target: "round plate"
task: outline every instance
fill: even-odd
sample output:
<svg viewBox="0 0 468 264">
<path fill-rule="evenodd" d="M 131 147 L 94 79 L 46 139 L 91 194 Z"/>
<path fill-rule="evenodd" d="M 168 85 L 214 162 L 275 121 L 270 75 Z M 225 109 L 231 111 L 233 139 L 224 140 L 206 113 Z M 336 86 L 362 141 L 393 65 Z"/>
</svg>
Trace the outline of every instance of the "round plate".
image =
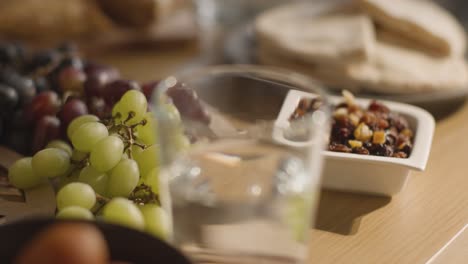
<svg viewBox="0 0 468 264">
<path fill-rule="evenodd" d="M 396 101 L 416 105 L 421 107 L 429 111 L 437 118 L 441 118 L 451 113 L 463 105 L 468 95 L 468 89 L 458 89 L 456 90 L 451 90 L 428 92 L 414 94 L 396 95 L 380 94 L 376 93 L 364 92 L 356 93 L 358 97 L 385 100 Z M 225 63 L 242 64 L 257 64 L 255 53 L 256 45 L 255 36 L 252 24 L 246 24 L 232 31 L 230 35 L 227 36 L 224 48 Z M 338 90 L 336 89 L 329 89 L 330 94 L 336 94 Z"/>
<path fill-rule="evenodd" d="M 132 229 L 100 222 L 85 222 L 95 226 L 102 232 L 107 242 L 112 260 L 125 261 L 132 263 L 160 263 L 183 264 L 190 264 L 190 262 L 179 252 L 168 244 L 149 235 Z M 46 227 L 58 221 L 51 219 L 33 220 L 23 221 L 5 225 L 0 228 L 0 258 L 2 263 L 12 263 L 12 261 L 24 244 L 32 238 L 37 233 Z"/>
</svg>

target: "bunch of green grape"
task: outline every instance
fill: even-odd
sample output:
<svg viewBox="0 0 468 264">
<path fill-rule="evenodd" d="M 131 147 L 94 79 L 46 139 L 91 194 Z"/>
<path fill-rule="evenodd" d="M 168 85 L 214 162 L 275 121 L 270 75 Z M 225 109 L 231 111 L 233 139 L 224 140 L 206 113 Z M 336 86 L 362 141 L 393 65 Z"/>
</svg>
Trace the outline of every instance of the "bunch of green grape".
<svg viewBox="0 0 468 264">
<path fill-rule="evenodd" d="M 57 218 L 88 219 L 97 219 L 146 231 L 159 237 L 166 239 L 170 231 L 170 218 L 161 207 L 159 197 L 159 187 L 158 144 L 156 134 L 156 121 L 150 112 L 147 112 L 147 101 L 144 94 L 136 90 L 129 90 L 114 106 L 112 119 L 102 120 L 93 115 L 84 115 L 72 120 L 66 131 L 71 145 L 64 141 L 56 140 L 49 143 L 46 148 L 38 152 L 32 157 L 25 157 L 15 162 L 9 170 L 9 180 L 16 187 L 22 189 L 33 188 L 46 182 L 56 185 Z M 180 117 L 175 107 L 168 107 L 174 116 Z M 178 136 L 188 142 L 182 132 L 178 131 Z"/>
</svg>

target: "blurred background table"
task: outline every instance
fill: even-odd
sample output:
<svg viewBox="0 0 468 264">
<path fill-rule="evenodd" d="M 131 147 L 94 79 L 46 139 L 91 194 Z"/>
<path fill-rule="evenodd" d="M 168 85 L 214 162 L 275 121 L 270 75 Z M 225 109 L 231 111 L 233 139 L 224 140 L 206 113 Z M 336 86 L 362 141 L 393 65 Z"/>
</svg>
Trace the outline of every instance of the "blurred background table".
<svg viewBox="0 0 468 264">
<path fill-rule="evenodd" d="M 311 258 L 310 263 L 426 263 L 468 223 L 468 161 L 466 157 L 468 128 L 468 105 L 465 105 L 450 116 L 438 121 L 430 159 L 426 172 L 412 174 L 406 188 L 399 194 L 391 198 L 342 193 L 326 190 L 322 191 L 317 221 L 314 229 L 310 230 L 311 241 L 310 246 Z M 140 80 L 148 80 L 161 78 L 175 71 L 196 57 L 198 51 L 195 45 L 187 43 L 175 49 L 169 45 L 148 49 L 143 48 L 110 50 L 108 52 L 92 54 L 93 59 L 119 67 L 124 77 Z M 445 254 L 444 263 L 455 263 L 460 254 L 467 254 L 467 248 L 450 250 L 451 254 Z"/>
</svg>

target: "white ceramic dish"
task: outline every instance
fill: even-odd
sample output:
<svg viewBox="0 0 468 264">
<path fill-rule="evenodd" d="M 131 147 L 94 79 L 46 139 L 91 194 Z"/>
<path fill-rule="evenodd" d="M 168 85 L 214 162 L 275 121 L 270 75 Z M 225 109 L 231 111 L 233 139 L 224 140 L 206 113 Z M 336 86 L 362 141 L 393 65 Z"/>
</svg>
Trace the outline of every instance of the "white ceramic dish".
<svg viewBox="0 0 468 264">
<path fill-rule="evenodd" d="M 324 151 L 325 160 L 325 164 L 323 172 L 322 183 L 324 187 L 337 190 L 367 193 L 386 196 L 391 196 L 401 191 L 407 182 L 409 173 L 413 170 L 422 171 L 425 169 L 429 156 L 435 127 L 435 121 L 431 114 L 421 108 L 406 104 L 380 100 L 394 112 L 398 113 L 405 117 L 408 121 L 410 126 L 414 132 L 414 143 L 412 152 L 409 158 L 403 159 L 397 158 Z M 289 117 L 298 104 L 301 98 L 310 98 L 316 96 L 312 94 L 294 90 L 290 90 L 285 100 L 281 111 L 277 121 L 285 117 Z M 366 108 L 371 100 L 356 98 L 357 103 Z M 342 101 L 342 97 L 333 96 L 328 99 L 332 105 Z"/>
</svg>

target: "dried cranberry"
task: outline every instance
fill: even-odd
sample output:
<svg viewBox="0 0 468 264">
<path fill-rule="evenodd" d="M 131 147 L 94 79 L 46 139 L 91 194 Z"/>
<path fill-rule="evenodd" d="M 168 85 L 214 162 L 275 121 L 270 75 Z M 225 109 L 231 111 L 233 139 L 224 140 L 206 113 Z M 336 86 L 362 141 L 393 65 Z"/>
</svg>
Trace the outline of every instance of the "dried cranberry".
<svg viewBox="0 0 468 264">
<path fill-rule="evenodd" d="M 405 153 L 409 156 L 412 150 L 412 145 L 410 141 L 406 141 L 408 142 L 402 143 L 404 144 L 402 148 L 400 148 L 400 152 L 401 151 Z M 400 144 L 399 146 L 401 146 Z"/>
<path fill-rule="evenodd" d="M 393 155 L 393 149 L 389 145 L 383 144 L 373 144 L 369 149 L 369 150 L 372 155 L 380 156 L 384 156 L 388 157 Z"/>
<path fill-rule="evenodd" d="M 341 143 L 345 143 L 351 137 L 352 133 L 352 131 L 345 127 L 340 127 L 336 126 L 332 128 L 332 141 L 336 141 Z"/>
<path fill-rule="evenodd" d="M 371 102 L 368 108 L 368 110 L 374 112 L 378 112 L 389 113 L 390 111 L 390 109 L 386 106 L 380 102 L 374 100 L 374 101 Z"/>
</svg>

